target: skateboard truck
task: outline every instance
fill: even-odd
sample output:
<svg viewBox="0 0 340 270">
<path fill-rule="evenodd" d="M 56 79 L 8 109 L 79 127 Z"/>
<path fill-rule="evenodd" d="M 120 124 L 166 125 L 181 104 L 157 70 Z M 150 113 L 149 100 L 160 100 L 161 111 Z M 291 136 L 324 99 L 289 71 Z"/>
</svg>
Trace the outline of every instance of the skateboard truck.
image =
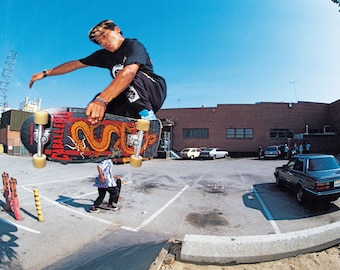
<svg viewBox="0 0 340 270">
<path fill-rule="evenodd" d="M 44 128 L 43 126 L 47 124 L 49 115 L 48 112 L 42 111 L 36 111 L 34 115 L 34 123 L 38 125 L 38 128 L 34 135 L 36 143 L 37 143 L 37 153 L 33 155 L 33 161 L 34 167 L 38 168 L 42 168 L 46 166 L 46 156 L 47 155 L 43 154 L 43 149 L 44 145 L 48 142 L 49 137 L 49 133 L 46 129 L 44 132 Z"/>
<path fill-rule="evenodd" d="M 39 131 L 39 127 L 38 129 L 35 129 L 34 134 L 34 138 L 35 142 L 39 143 L 39 140 L 41 144 L 44 145 L 49 141 L 50 135 L 50 131 L 48 130 L 43 130 L 43 133 L 44 134 L 40 133 L 43 135 L 39 135 L 39 132 L 42 132 L 42 131 Z"/>
<path fill-rule="evenodd" d="M 132 144 L 134 148 L 134 155 L 131 155 L 130 161 L 130 165 L 134 166 L 135 167 L 140 167 L 142 162 L 142 156 L 140 156 L 140 152 L 142 145 L 144 134 L 144 132 L 148 131 L 150 128 L 150 121 L 141 119 L 138 119 L 136 125 L 136 129 L 138 130 L 137 135 L 133 138 L 132 143 Z"/>
</svg>

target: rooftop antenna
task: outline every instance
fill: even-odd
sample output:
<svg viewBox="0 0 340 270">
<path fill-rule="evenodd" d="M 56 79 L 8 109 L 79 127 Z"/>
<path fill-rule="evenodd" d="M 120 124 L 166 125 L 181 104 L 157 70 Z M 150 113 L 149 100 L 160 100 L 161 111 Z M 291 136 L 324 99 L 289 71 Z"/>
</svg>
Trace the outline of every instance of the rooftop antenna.
<svg viewBox="0 0 340 270">
<path fill-rule="evenodd" d="M 10 82 L 10 78 L 11 78 L 14 67 L 14 66 L 18 52 L 11 50 L 8 53 L 0 79 L 0 98 L 2 99 L 0 102 L 0 111 L 5 111 L 5 110 L 8 106 L 7 98 L 8 86 Z"/>
</svg>

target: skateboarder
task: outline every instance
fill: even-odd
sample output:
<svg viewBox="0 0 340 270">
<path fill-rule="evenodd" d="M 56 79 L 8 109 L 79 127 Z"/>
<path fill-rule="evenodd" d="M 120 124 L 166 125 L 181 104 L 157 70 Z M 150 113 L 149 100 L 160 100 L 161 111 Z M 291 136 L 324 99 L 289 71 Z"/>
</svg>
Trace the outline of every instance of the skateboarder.
<svg viewBox="0 0 340 270">
<path fill-rule="evenodd" d="M 90 212 L 99 212 L 99 206 L 103 201 L 107 191 L 110 195 L 107 207 L 112 210 L 118 210 L 119 208 L 112 203 L 117 204 L 119 197 L 121 185 L 121 180 L 120 176 L 114 175 L 112 174 L 112 170 L 113 164 L 111 159 L 105 160 L 98 164 L 97 168 L 99 174 L 96 180 L 95 185 L 98 189 L 98 196 L 94 203 L 90 208 Z"/>
<path fill-rule="evenodd" d="M 93 66 L 109 69 L 113 78 L 112 82 L 87 105 L 86 113 L 91 123 L 95 124 L 102 120 L 105 112 L 126 116 L 134 118 L 155 119 L 155 113 L 161 108 L 166 96 L 166 82 L 161 76 L 157 75 L 153 72 L 153 66 L 150 58 L 144 46 L 138 40 L 125 38 L 120 29 L 112 20 L 104 20 L 92 28 L 89 33 L 89 39 L 103 48 L 82 59 L 64 63 L 54 68 L 33 74 L 29 86 L 32 87 L 35 81 L 40 80 L 48 76 L 65 74 L 84 67 Z"/>
</svg>

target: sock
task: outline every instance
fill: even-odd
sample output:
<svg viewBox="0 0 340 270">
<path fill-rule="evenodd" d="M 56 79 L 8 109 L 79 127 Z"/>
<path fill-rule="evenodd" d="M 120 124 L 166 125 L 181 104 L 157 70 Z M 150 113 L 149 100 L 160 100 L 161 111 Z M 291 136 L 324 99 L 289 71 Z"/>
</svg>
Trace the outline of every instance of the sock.
<svg viewBox="0 0 340 270">
<path fill-rule="evenodd" d="M 145 109 L 141 111 L 140 110 L 139 115 L 140 115 L 142 119 L 147 120 L 155 120 L 156 118 L 155 114 L 154 114 L 153 110 L 148 111 L 148 110 Z"/>
</svg>

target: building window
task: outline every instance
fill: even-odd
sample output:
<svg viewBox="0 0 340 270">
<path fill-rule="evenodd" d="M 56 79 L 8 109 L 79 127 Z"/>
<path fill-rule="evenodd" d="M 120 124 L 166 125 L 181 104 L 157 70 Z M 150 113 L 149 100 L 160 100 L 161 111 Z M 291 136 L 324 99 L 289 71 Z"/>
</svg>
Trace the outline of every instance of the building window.
<svg viewBox="0 0 340 270">
<path fill-rule="evenodd" d="M 184 129 L 182 130 L 183 138 L 209 138 L 209 129 L 205 128 L 194 128 L 192 129 Z"/>
<path fill-rule="evenodd" d="M 226 131 L 226 137 L 229 139 L 236 139 L 234 138 L 241 139 L 250 139 L 254 137 L 254 133 L 252 128 L 228 128 Z"/>
<path fill-rule="evenodd" d="M 254 137 L 254 133 L 252 128 L 248 128 L 244 129 L 245 133 L 244 132 L 245 138 L 253 138 Z"/>
<path fill-rule="evenodd" d="M 270 137 L 273 138 L 292 138 L 293 136 L 293 131 L 289 129 L 270 129 Z"/>
</svg>

